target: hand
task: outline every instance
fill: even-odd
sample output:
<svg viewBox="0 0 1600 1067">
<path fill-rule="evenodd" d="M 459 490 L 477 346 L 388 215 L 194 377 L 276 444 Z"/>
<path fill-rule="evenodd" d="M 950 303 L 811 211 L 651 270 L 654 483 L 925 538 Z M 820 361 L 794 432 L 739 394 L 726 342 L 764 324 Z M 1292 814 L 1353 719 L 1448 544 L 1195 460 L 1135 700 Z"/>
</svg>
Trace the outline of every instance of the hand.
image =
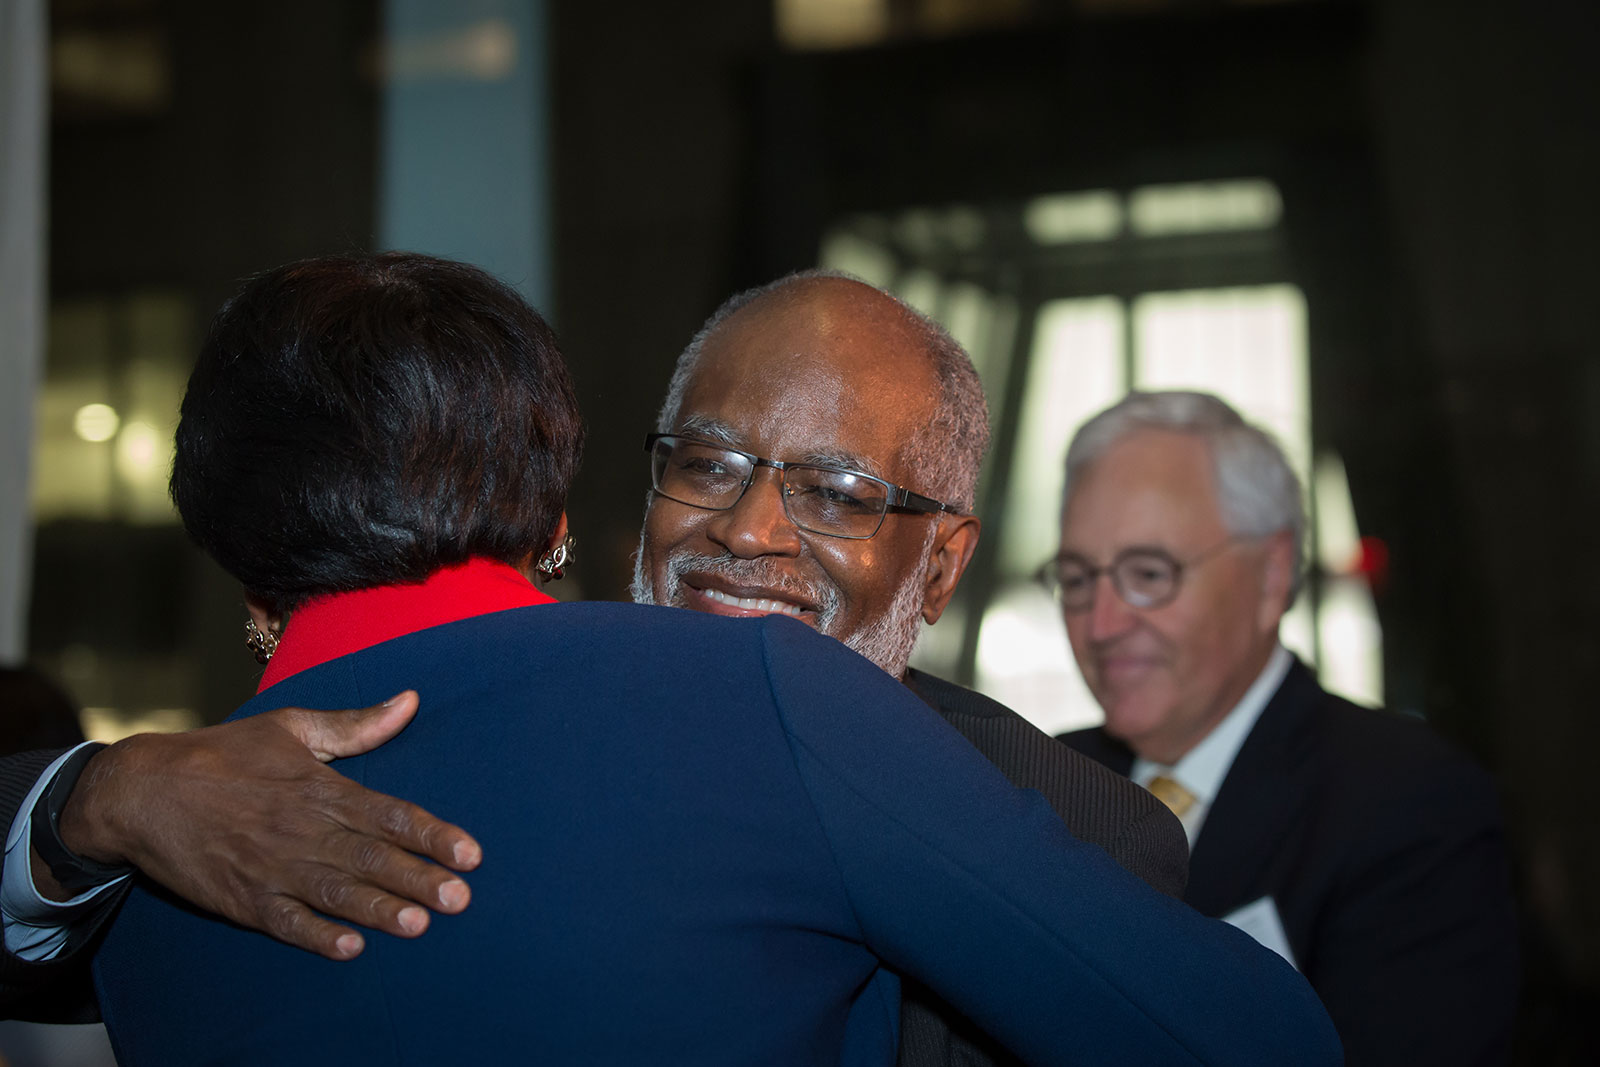
<svg viewBox="0 0 1600 1067">
<path fill-rule="evenodd" d="M 415 937 L 428 928 L 431 909 L 453 915 L 468 906 L 467 884 L 450 872 L 476 868 L 482 849 L 469 835 L 414 805 L 368 790 L 323 765 L 328 760 L 367 752 L 395 736 L 415 714 L 419 697 L 408 690 L 375 707 L 344 711 L 277 710 L 239 721 L 179 734 L 138 734 L 101 751 L 88 763 L 62 813 L 60 827 L 64 843 L 80 855 L 109 864 L 131 864 L 191 903 L 295 946 L 338 960 L 354 958 L 365 947 L 361 934 L 316 915 L 314 911 L 404 937 Z"/>
</svg>

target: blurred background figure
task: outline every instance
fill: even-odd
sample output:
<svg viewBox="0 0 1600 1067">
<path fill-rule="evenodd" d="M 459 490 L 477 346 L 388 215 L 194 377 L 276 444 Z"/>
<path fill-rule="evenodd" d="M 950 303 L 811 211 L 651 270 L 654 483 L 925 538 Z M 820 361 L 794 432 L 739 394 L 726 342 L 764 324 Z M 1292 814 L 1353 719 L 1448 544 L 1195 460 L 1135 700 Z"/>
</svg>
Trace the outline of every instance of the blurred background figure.
<svg viewBox="0 0 1600 1067">
<path fill-rule="evenodd" d="M 1600 86 L 1590 75 L 1600 10 L 1587 0 L 1377 0 L 687 0 L 674 4 L 493 0 L 210 5 L 185 0 L 12 0 L 0 5 L 1 375 L 0 657 L 33 662 L 83 700 L 90 734 L 189 723 L 236 704 L 255 682 L 235 651 L 239 603 L 230 583 L 183 540 L 162 489 L 183 374 L 210 312 L 244 275 L 309 254 L 400 246 L 456 256 L 493 269 L 548 314 L 569 353 L 592 444 L 570 506 L 585 535 L 582 596 L 623 598 L 640 521 L 637 499 L 619 491 L 682 343 L 726 294 L 818 264 L 853 271 L 934 315 L 973 355 L 990 399 L 993 443 L 975 507 L 985 533 L 958 590 L 911 665 L 1001 699 L 1052 732 L 1098 725 L 1101 712 L 1073 666 L 1057 610 L 1030 575 L 1058 547 L 1061 455 L 1076 426 L 1132 389 L 1205 389 L 1274 433 L 1308 492 L 1307 584 L 1279 632 L 1327 691 L 1418 717 L 1489 770 L 1502 799 L 1525 932 L 1526 983 L 1516 1062 L 1587 1063 L 1600 1056 L 1588 1022 L 1600 1003 L 1600 849 L 1583 793 L 1600 726 L 1588 709 L 1600 684 L 1600 587 L 1586 502 L 1600 497 L 1600 302 L 1593 301 Z"/>
<path fill-rule="evenodd" d="M 1105 715 L 1104 726 L 1061 735 L 1066 743 L 1147 787 L 1182 820 L 1192 848 L 1186 901 L 1206 915 L 1226 919 L 1289 960 L 1309 978 L 1334 1018 L 1350 1064 L 1499 1064 L 1508 1059 L 1518 983 L 1516 935 L 1502 822 L 1489 778 L 1413 720 L 1361 707 L 1328 693 L 1279 640 L 1280 621 L 1301 590 L 1305 520 L 1299 483 L 1277 443 L 1209 393 L 1135 393 L 1085 422 L 1068 448 L 1060 551 L 1042 572 L 1057 595 L 1076 662 Z"/>
<path fill-rule="evenodd" d="M 85 739 L 78 717 L 78 710 L 67 694 L 44 674 L 30 666 L 0 668 L 0 756 L 35 749 L 61 748 L 77 744 Z"/>
</svg>

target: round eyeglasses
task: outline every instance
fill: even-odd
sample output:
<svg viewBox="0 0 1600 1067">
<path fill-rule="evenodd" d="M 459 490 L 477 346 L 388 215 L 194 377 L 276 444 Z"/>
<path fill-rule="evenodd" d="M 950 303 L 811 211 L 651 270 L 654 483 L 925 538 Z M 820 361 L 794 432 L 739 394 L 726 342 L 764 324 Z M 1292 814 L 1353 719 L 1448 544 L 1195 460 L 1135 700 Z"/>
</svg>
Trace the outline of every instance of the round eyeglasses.
<svg viewBox="0 0 1600 1067">
<path fill-rule="evenodd" d="M 787 517 L 797 528 L 818 534 L 851 539 L 869 539 L 879 531 L 888 510 L 924 514 L 961 513 L 954 508 L 871 475 L 828 466 L 771 460 L 718 444 L 670 434 L 650 434 L 644 444 L 650 454 L 653 490 L 670 500 L 708 510 L 730 510 L 740 501 L 759 467 L 769 467 L 781 473 L 781 496 Z"/>
<path fill-rule="evenodd" d="M 1064 553 L 1042 565 L 1034 577 L 1051 592 L 1065 613 L 1079 613 L 1090 610 L 1094 604 L 1100 575 L 1108 576 L 1118 596 L 1131 607 L 1142 609 L 1158 608 L 1172 601 L 1179 591 L 1184 571 L 1206 561 L 1241 539 L 1234 535 L 1182 561 L 1161 548 L 1135 547 L 1122 550 L 1107 566 L 1097 566 L 1077 553 Z"/>
</svg>

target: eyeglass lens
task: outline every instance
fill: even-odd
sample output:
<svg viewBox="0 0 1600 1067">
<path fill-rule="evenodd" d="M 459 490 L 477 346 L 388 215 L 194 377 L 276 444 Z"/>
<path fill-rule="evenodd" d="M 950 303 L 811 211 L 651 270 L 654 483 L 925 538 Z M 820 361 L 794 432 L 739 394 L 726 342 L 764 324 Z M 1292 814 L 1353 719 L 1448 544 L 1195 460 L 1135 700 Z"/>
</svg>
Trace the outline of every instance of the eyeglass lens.
<svg viewBox="0 0 1600 1067">
<path fill-rule="evenodd" d="M 1104 572 L 1109 574 L 1119 596 L 1130 605 L 1137 607 L 1155 607 L 1175 596 L 1180 570 L 1179 563 L 1166 553 L 1150 550 L 1132 550 L 1119 555 Z M 1088 610 L 1094 602 L 1096 581 L 1102 570 L 1080 559 L 1068 558 L 1059 563 L 1056 576 L 1058 580 L 1062 607 L 1070 611 Z"/>
<path fill-rule="evenodd" d="M 869 537 L 878 529 L 888 505 L 887 486 L 871 477 L 825 467 L 794 465 L 783 469 L 783 502 L 789 519 L 799 527 L 821 533 L 852 537 Z M 754 473 L 754 465 L 747 455 L 701 442 L 663 437 L 656 442 L 652 451 L 653 484 L 664 496 L 694 506 L 718 511 L 736 505 Z"/>
</svg>

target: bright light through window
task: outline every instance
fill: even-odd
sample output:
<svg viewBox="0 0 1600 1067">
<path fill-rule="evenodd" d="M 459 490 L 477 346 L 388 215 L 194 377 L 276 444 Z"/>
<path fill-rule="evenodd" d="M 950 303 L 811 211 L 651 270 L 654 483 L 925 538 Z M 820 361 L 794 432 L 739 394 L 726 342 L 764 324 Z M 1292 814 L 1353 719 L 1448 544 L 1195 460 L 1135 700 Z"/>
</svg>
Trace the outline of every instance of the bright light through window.
<svg viewBox="0 0 1600 1067">
<path fill-rule="evenodd" d="M 1140 237 L 1271 228 L 1279 222 L 1283 206 L 1276 188 L 1271 182 L 1259 180 L 1234 181 L 1150 186 L 1136 190 L 1129 198 L 1129 220 L 1132 231 Z"/>
<path fill-rule="evenodd" d="M 1328 577 L 1318 609 L 1318 663 L 1320 679 L 1325 687 L 1358 702 L 1374 705 L 1383 704 L 1383 684 L 1381 631 L 1370 586 L 1360 570 L 1361 548 L 1355 512 L 1343 463 L 1335 452 L 1325 452 L 1318 457 L 1313 485 L 1317 506 L 1318 564 Z"/>
<path fill-rule="evenodd" d="M 950 334 L 969 352 L 986 348 L 992 327 L 993 303 L 983 290 L 974 285 L 964 283 L 949 287 L 942 299 L 943 309 L 942 320 Z"/>
<path fill-rule="evenodd" d="M 1018 583 L 1001 592 L 991 603 L 982 620 L 977 649 L 977 688 L 1018 712 L 1042 730 L 1052 734 L 1099 724 L 1104 717 L 1076 667 L 1057 607 L 1042 587 Z"/>
<path fill-rule="evenodd" d="M 1309 474 L 1310 434 L 1304 300 L 1299 290 L 1290 284 L 1258 287 L 1147 294 L 1134 301 L 1135 386 L 1142 389 L 1199 389 L 1220 395 L 1249 420 L 1270 429 L 1284 448 L 1304 484 Z"/>
<path fill-rule="evenodd" d="M 977 626 L 974 684 L 1051 733 L 1096 724 L 1104 718 L 1073 662 L 1059 612 L 1030 574 L 1058 548 L 1062 461 L 1071 436 L 1086 418 L 1118 400 L 1129 389 L 1194 389 L 1216 394 L 1277 437 L 1307 489 L 1319 527 L 1309 534 L 1322 583 L 1299 599 L 1279 626 L 1283 643 L 1320 671 L 1324 685 L 1361 702 L 1382 702 L 1382 638 L 1367 580 L 1355 570 L 1361 543 L 1344 470 L 1330 453 L 1312 469 L 1306 301 L 1300 289 L 1288 283 L 1051 299 L 1027 317 L 1026 293 L 1136 279 L 1170 247 L 1184 265 L 1179 277 L 1207 275 L 1190 258 L 1203 253 L 1203 235 L 1225 233 L 1236 255 L 1241 241 L 1274 249 L 1272 233 L 1243 238 L 1243 231 L 1269 231 L 1280 224 L 1283 204 L 1272 182 L 1245 180 L 1141 187 L 1125 195 L 1105 190 L 1039 196 L 1016 208 L 1027 237 L 1022 250 L 1005 244 L 1008 227 L 986 228 L 986 216 L 968 207 L 917 208 L 845 220 L 824 239 L 821 262 L 893 287 L 901 299 L 941 320 L 972 354 L 984 380 L 995 426 L 1015 425 L 1015 448 L 988 458 L 986 478 L 1007 464 L 1007 498 L 986 504 L 984 539 L 999 538 L 996 572 L 987 602 L 953 603 L 938 627 L 925 633 L 912 662 L 943 675 L 959 672 Z M 942 274 L 956 249 L 965 267 L 987 258 L 1008 264 L 1024 284 L 982 288 Z M 1033 329 L 1024 389 L 1013 412 L 1001 411 L 1016 327 Z M 1270 277 L 1279 262 L 1264 252 L 1257 270 Z M 1092 242 L 1111 242 L 1100 248 L 1073 249 Z"/>
<path fill-rule="evenodd" d="M 1018 448 L 1011 469 L 1010 491 L 999 530 L 1003 570 L 1013 574 L 1026 573 L 1056 552 L 1059 540 L 1058 514 L 1062 484 L 1062 462 L 1071 432 L 1088 416 L 1118 399 L 1125 390 L 1120 358 L 1123 323 L 1122 304 L 1112 297 L 1057 301 L 1043 307 L 1037 319 L 1028 387 L 1023 397 Z"/>
<path fill-rule="evenodd" d="M 896 263 L 893 255 L 882 244 L 863 237 L 846 228 L 841 227 L 830 231 L 822 241 L 819 262 L 827 268 L 847 272 L 881 288 L 893 285 L 896 269 Z"/>
<path fill-rule="evenodd" d="M 1122 227 L 1123 215 L 1120 198 L 1110 191 L 1092 191 L 1080 193 L 1056 194 L 1035 198 L 1026 203 L 1023 214 L 1024 225 L 1032 240 L 1045 245 L 1108 240 L 1118 234 Z"/>
</svg>

